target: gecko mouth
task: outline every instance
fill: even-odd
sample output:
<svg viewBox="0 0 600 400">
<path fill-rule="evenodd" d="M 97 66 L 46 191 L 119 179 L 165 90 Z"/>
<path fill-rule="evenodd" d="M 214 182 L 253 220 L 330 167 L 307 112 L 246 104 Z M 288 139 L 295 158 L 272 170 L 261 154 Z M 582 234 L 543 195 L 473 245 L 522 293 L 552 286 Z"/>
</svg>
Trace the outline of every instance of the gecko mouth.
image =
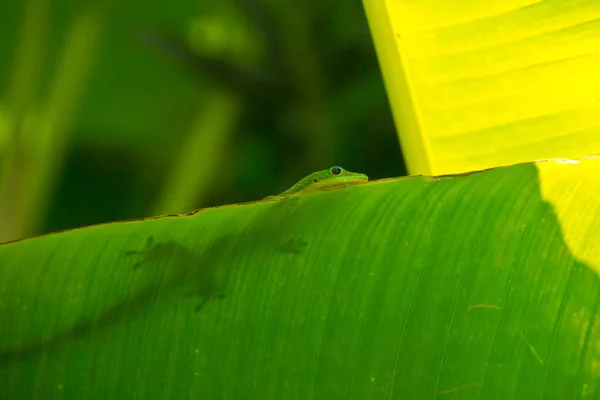
<svg viewBox="0 0 600 400">
<path fill-rule="evenodd" d="M 343 183 L 337 182 L 332 183 L 329 185 L 322 186 L 319 190 L 334 190 L 339 188 L 343 188 L 354 185 L 367 182 L 368 178 L 366 174 L 362 174 L 351 178 L 346 178 Z"/>
<path fill-rule="evenodd" d="M 347 182 L 349 184 L 354 184 L 362 182 L 367 182 L 368 180 L 368 176 L 364 174 L 361 174 L 351 178 L 346 178 L 346 183 L 343 184 L 345 187 Z"/>
</svg>

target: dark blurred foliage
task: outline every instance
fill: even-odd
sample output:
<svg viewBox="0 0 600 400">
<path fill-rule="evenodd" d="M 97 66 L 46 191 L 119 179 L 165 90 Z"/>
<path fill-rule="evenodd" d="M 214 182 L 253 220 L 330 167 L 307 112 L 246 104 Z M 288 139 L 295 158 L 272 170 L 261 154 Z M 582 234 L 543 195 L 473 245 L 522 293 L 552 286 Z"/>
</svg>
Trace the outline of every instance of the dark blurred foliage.
<svg viewBox="0 0 600 400">
<path fill-rule="evenodd" d="M 225 150 L 213 155 L 217 161 L 209 174 L 214 177 L 206 194 L 198 199 L 197 208 L 255 200 L 282 191 L 310 172 L 336 165 L 366 173 L 372 179 L 404 175 L 405 170 L 373 44 L 362 5 L 360 1 L 307 0 L 292 2 L 270 0 L 168 1 L 135 1 L 86 4 L 69 0 L 48 1 L 47 30 L 40 67 L 39 98 L 43 97 L 57 63 L 69 23 L 84 7 L 98 7 L 102 14 L 102 31 L 84 91 L 73 113 L 71 140 L 42 231 L 47 232 L 97 223 L 150 216 L 171 169 L 178 161 L 183 139 L 188 135 L 202 105 L 207 103 L 216 89 L 236 94 L 240 101 L 241 111 Z M 1 6 L 0 33 L 5 40 L 0 48 L 0 87 L 8 91 L 26 2 L 10 0 Z"/>
</svg>

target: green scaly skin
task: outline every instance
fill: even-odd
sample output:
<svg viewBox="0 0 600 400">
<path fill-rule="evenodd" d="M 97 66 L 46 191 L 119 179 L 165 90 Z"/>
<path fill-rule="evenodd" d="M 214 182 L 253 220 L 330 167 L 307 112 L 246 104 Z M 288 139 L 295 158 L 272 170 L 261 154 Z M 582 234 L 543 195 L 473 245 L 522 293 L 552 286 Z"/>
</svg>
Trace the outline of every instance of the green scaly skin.
<svg viewBox="0 0 600 400">
<path fill-rule="evenodd" d="M 339 187 L 352 185 L 368 181 L 367 175 L 348 171 L 338 166 L 335 166 L 328 169 L 313 173 L 302 179 L 289 189 L 278 195 L 268 196 L 263 200 L 278 200 L 295 195 L 309 193 Z"/>
</svg>

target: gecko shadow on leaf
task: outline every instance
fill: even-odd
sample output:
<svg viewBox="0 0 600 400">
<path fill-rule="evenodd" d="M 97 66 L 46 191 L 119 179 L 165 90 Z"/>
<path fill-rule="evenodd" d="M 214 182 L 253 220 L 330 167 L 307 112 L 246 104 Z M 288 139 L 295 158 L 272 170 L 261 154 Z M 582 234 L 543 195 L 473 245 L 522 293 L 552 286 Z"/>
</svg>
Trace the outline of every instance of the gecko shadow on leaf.
<svg viewBox="0 0 600 400">
<path fill-rule="evenodd" d="M 143 265 L 148 265 L 157 261 L 168 261 L 169 270 L 165 272 L 168 284 L 176 286 L 191 285 L 190 290 L 184 294 L 188 296 L 201 296 L 201 302 L 195 307 L 195 311 L 200 311 L 210 299 L 225 299 L 224 272 L 215 262 L 215 257 L 219 257 L 224 251 L 227 240 L 223 238 L 216 240 L 206 251 L 199 255 L 177 242 L 171 241 L 156 243 L 151 235 L 147 240 L 145 246 L 142 250 L 127 251 L 125 256 L 135 256 L 140 258 L 133 266 L 133 270 L 141 270 Z"/>
<path fill-rule="evenodd" d="M 88 309 L 76 324 L 61 331 L 45 339 L 41 338 L 19 348 L 0 350 L 0 368 L 11 362 L 23 361 L 62 349 L 68 344 L 83 338 L 90 338 L 90 346 L 94 340 L 102 340 L 101 333 L 125 325 L 143 312 L 153 308 L 160 302 L 177 295 L 200 297 L 200 301 L 196 305 L 190 304 L 190 311 L 200 312 L 214 299 L 224 300 L 213 304 L 226 304 L 226 283 L 231 272 L 239 268 L 240 260 L 248 260 L 258 255 L 262 257 L 275 257 L 282 254 L 298 254 L 303 252 L 307 244 L 297 233 L 289 219 L 283 220 L 292 214 L 300 202 L 291 199 L 278 202 L 268 209 L 268 218 L 259 218 L 240 232 L 223 235 L 207 242 L 200 251 L 195 251 L 176 241 L 157 242 L 153 236 L 147 237 L 144 246 L 138 250 L 128 250 L 123 255 L 134 264 L 128 272 L 137 275 L 130 280 L 137 283 L 137 291 L 123 294 L 121 298 L 104 310 Z M 122 271 L 118 276 L 123 279 Z"/>
<path fill-rule="evenodd" d="M 216 265 L 209 264 L 215 260 L 214 254 L 222 251 L 228 241 L 226 237 L 218 239 L 204 252 L 199 255 L 179 243 L 172 241 L 156 243 L 153 237 L 148 237 L 143 250 L 132 250 L 125 253 L 126 257 L 141 256 L 133 266 L 132 273 L 143 272 L 142 266 L 153 263 L 159 269 L 142 289 L 115 303 L 99 314 L 92 310 L 75 325 L 62 331 L 47 339 L 32 343 L 19 348 L 0 352 L 0 365 L 13 361 L 23 361 L 41 354 L 57 350 L 75 340 L 87 337 L 97 339 L 99 333 L 126 322 L 150 307 L 178 292 L 187 285 L 191 285 L 193 294 L 201 296 L 203 301 L 195 308 L 198 312 L 211 298 L 224 298 L 222 281 L 217 274 L 219 270 Z"/>
</svg>

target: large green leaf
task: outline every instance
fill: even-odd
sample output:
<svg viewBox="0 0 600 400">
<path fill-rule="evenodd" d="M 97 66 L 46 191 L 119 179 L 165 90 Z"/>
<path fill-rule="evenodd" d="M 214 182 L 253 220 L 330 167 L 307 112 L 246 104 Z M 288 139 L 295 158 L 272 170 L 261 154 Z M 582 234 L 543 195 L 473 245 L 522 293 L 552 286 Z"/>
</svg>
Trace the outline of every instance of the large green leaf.
<svg viewBox="0 0 600 400">
<path fill-rule="evenodd" d="M 576 398 L 599 395 L 600 328 L 596 320 L 600 298 L 597 268 L 578 261 L 564 238 L 555 207 L 542 197 L 543 182 L 535 164 L 525 164 L 462 176 L 433 178 L 415 177 L 388 180 L 283 200 L 207 209 L 189 216 L 172 216 L 97 226 L 0 245 L 0 398 L 154 399 L 159 398 L 301 399 L 480 398 Z M 578 165 L 558 165 L 569 173 L 563 182 L 578 182 Z"/>
</svg>

